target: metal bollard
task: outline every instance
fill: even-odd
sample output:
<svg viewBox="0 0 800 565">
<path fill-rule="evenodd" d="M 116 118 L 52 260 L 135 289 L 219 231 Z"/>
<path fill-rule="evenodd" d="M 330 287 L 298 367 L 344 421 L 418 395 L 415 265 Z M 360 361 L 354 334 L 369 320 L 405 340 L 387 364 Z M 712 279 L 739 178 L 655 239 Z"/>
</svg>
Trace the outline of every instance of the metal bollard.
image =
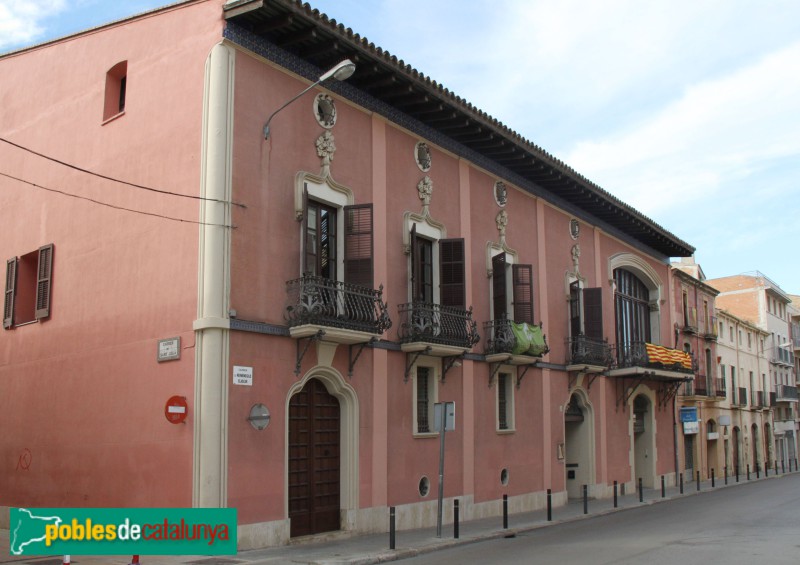
<svg viewBox="0 0 800 565">
<path fill-rule="evenodd" d="M 683 473 L 680 473 L 679 476 L 679 492 L 680 494 L 684 494 L 684 482 Z"/>
<path fill-rule="evenodd" d="M 784 474 L 786 473 L 785 466 L 785 461 L 783 458 L 781 462 L 782 473 Z"/>
<path fill-rule="evenodd" d="M 760 479 L 760 466 L 758 462 L 755 465 L 756 471 L 756 475 L 757 479 Z"/>
<path fill-rule="evenodd" d="M 396 533 L 395 535 L 396 530 L 395 525 L 396 527 L 395 516 L 395 508 L 393 505 L 390 509 L 390 537 L 389 541 L 390 549 L 394 550 L 396 546 Z"/>
<path fill-rule="evenodd" d="M 547 489 L 547 522 L 552 521 L 552 498 L 551 489 Z"/>
<path fill-rule="evenodd" d="M 584 514 L 588 514 L 588 489 L 587 485 L 584 484 L 582 489 L 583 491 L 583 512 Z"/>
<path fill-rule="evenodd" d="M 459 500 L 455 498 L 454 503 L 454 539 L 459 539 Z"/>
<path fill-rule="evenodd" d="M 665 489 L 665 478 L 662 474 L 661 479 L 661 497 L 664 498 L 665 498 L 666 494 Z"/>
<path fill-rule="evenodd" d="M 615 480 L 613 484 L 613 502 L 614 508 L 618 508 L 618 482 Z"/>
<path fill-rule="evenodd" d="M 643 502 L 643 488 L 642 479 L 641 476 L 638 480 L 639 498 L 639 502 Z"/>
<path fill-rule="evenodd" d="M 715 488 L 715 471 L 713 467 L 711 470 L 711 487 L 714 488 Z"/>
<path fill-rule="evenodd" d="M 746 466 L 746 470 L 747 472 L 746 476 L 748 481 L 750 480 L 750 467 L 749 462 Z"/>
<path fill-rule="evenodd" d="M 504 493 L 503 498 L 503 527 L 504 529 L 508 529 L 508 495 Z"/>
<path fill-rule="evenodd" d="M 727 485 L 728 483 L 728 467 L 726 464 L 724 467 L 724 484 Z"/>
<path fill-rule="evenodd" d="M 735 467 L 735 473 L 736 483 L 740 482 L 739 481 L 739 468 L 738 463 Z"/>
<path fill-rule="evenodd" d="M 774 468 L 775 475 L 778 475 L 778 463 L 776 459 L 774 462 L 775 467 Z"/>
<path fill-rule="evenodd" d="M 769 466 L 770 468 L 768 461 L 765 461 L 765 468 L 764 466 L 765 474 L 765 478 L 768 478 L 769 474 Z"/>
<path fill-rule="evenodd" d="M 699 491 L 700 491 L 700 471 L 697 471 L 696 474 L 696 490 Z"/>
</svg>

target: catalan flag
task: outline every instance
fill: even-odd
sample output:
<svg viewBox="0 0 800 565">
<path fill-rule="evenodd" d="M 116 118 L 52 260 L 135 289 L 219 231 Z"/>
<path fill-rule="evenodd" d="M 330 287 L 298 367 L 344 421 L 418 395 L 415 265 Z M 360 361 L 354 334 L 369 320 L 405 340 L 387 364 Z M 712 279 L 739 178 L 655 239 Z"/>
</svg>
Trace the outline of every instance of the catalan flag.
<svg viewBox="0 0 800 565">
<path fill-rule="evenodd" d="M 649 343 L 645 343 L 648 361 L 650 363 L 660 364 L 666 367 L 671 367 L 679 365 L 684 369 L 692 371 L 692 361 L 690 355 L 686 352 Z"/>
</svg>

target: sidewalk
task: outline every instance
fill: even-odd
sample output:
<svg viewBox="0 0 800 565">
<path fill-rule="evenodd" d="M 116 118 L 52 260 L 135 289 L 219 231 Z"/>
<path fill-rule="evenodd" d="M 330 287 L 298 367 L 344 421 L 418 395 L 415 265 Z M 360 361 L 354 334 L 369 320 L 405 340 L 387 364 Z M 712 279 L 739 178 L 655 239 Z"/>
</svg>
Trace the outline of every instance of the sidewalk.
<svg viewBox="0 0 800 565">
<path fill-rule="evenodd" d="M 746 475 L 740 475 L 738 484 L 733 477 L 729 477 L 727 487 L 722 478 L 716 479 L 713 490 L 710 480 L 701 482 L 699 492 L 695 481 L 684 483 L 684 493 L 680 494 L 679 487 L 665 488 L 665 498 L 661 497 L 661 488 L 643 490 L 643 502 L 639 502 L 639 492 L 618 497 L 618 506 L 614 508 L 613 499 L 588 500 L 588 513 L 584 514 L 583 500 L 571 500 L 568 505 L 552 508 L 552 521 L 547 521 L 546 510 L 508 515 L 509 529 L 503 529 L 502 516 L 460 523 L 460 539 L 453 539 L 453 524 L 443 525 L 441 538 L 435 538 L 435 527 L 417 530 L 400 531 L 396 532 L 396 550 L 389 550 L 389 533 L 349 536 L 344 532 L 330 541 L 310 543 L 295 543 L 291 545 L 241 552 L 235 556 L 141 556 L 141 565 L 233 565 L 240 564 L 261 565 L 291 563 L 330 565 L 343 564 L 364 565 L 398 560 L 463 544 L 475 543 L 484 540 L 513 536 L 519 533 L 566 522 L 600 516 L 615 512 L 725 488 L 729 488 L 748 483 Z M 9 557 L 9 531 L 0 529 L 0 563 L 13 563 L 17 565 L 61 565 L 62 559 L 55 557 Z M 72 563 L 80 565 L 128 565 L 131 556 L 72 556 Z M 767 479 L 762 472 L 759 480 L 782 478 L 784 474 L 775 475 L 772 471 Z M 751 483 L 757 481 L 755 473 L 751 473 Z"/>
</svg>

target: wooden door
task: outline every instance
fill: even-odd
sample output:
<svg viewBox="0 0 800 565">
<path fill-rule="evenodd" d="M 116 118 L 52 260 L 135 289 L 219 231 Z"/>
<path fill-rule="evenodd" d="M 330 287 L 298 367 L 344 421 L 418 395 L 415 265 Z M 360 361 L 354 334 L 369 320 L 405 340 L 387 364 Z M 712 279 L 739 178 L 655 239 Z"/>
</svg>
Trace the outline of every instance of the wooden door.
<svg viewBox="0 0 800 565">
<path fill-rule="evenodd" d="M 292 537 L 312 534 L 340 529 L 340 408 L 338 400 L 328 392 L 323 383 L 316 379 L 311 379 L 300 392 L 292 397 L 289 408 L 289 516 L 291 524 L 290 533 Z"/>
</svg>

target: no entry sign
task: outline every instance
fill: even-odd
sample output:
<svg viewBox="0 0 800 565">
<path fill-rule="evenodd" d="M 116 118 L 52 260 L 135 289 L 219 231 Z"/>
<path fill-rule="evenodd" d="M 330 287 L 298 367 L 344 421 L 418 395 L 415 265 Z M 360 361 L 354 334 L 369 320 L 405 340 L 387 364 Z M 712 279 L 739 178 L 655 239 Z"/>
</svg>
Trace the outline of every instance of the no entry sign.
<svg viewBox="0 0 800 565">
<path fill-rule="evenodd" d="M 188 414 L 188 405 L 185 397 L 176 395 L 169 398 L 165 407 L 165 418 L 171 423 L 175 424 L 184 423 Z"/>
</svg>

